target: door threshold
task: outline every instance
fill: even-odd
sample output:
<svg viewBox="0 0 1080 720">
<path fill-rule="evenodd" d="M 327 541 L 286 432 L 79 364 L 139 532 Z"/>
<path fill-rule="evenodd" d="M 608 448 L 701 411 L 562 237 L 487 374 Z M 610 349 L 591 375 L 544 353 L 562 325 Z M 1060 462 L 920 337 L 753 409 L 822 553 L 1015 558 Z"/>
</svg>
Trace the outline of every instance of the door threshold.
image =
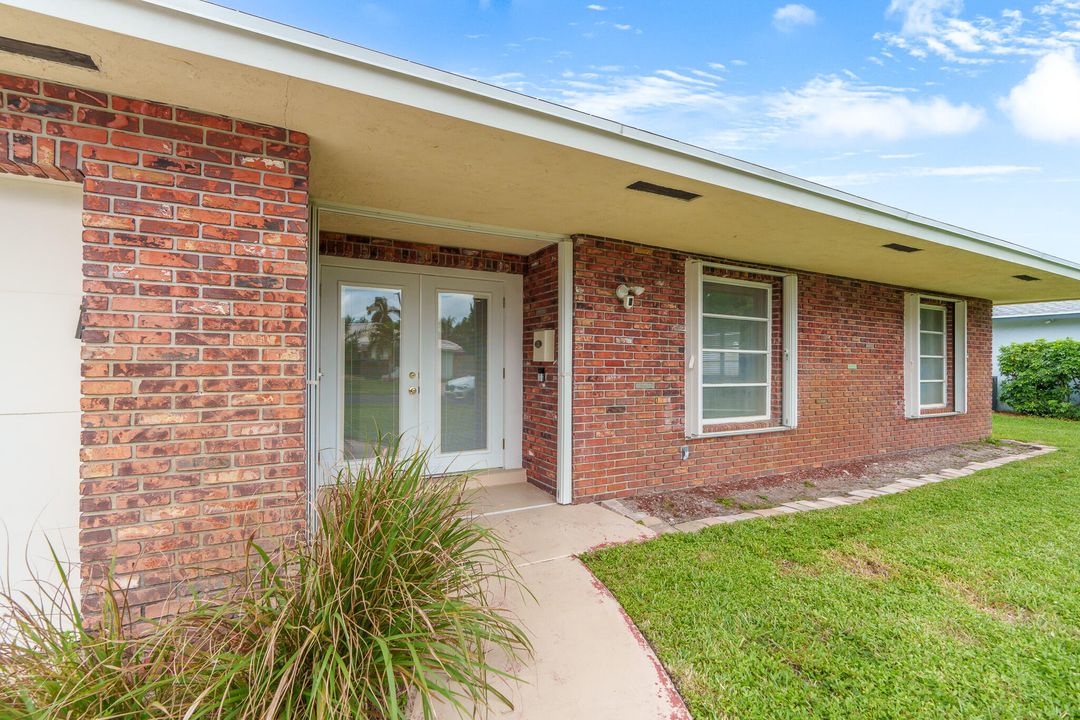
<svg viewBox="0 0 1080 720">
<path fill-rule="evenodd" d="M 514 469 L 495 468 L 493 469 L 481 470 L 470 474 L 467 484 L 468 489 L 483 488 L 523 483 L 527 482 L 526 471 L 520 468 Z"/>
</svg>

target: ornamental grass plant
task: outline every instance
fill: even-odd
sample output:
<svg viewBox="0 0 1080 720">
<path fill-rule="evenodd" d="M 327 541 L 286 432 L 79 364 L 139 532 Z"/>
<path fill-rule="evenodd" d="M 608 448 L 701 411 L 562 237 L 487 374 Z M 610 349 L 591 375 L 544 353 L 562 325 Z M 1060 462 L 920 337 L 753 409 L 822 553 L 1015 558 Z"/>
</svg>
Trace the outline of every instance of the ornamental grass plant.
<svg viewBox="0 0 1080 720">
<path fill-rule="evenodd" d="M 437 704 L 453 706 L 463 715 L 483 714 L 492 704 L 511 704 L 501 689 L 510 678 L 492 658 L 515 658 L 531 650 L 525 633 L 495 602 L 505 592 L 523 587 L 499 539 L 470 516 L 463 477 L 429 478 L 426 452 L 406 452 L 395 439 L 384 445 L 371 461 L 342 471 L 334 483 L 321 489 L 310 536 L 271 552 L 251 542 L 249 571 L 224 591 L 195 599 L 189 608 L 137 635 L 131 632 L 120 591 L 107 592 L 105 620 L 88 629 L 70 593 L 62 619 L 45 607 L 7 598 L 1 613 L 16 613 L 15 637 L 2 639 L 0 659 L 11 679 L 0 680 L 0 717 L 296 719 L 311 720 L 432 718 Z"/>
</svg>

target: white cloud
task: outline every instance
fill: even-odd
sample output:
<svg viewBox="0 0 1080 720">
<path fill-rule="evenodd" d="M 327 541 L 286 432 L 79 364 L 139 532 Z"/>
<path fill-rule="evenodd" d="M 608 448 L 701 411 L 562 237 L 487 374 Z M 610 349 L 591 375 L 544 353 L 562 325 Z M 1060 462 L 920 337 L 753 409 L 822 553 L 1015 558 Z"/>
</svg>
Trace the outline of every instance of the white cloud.
<svg viewBox="0 0 1080 720">
<path fill-rule="evenodd" d="M 597 4 L 590 4 L 586 6 L 587 11 L 588 10 L 601 12 L 607 10 L 607 7 Z"/>
<path fill-rule="evenodd" d="M 817 17 L 814 10 L 803 4 L 791 3 L 777 8 L 773 14 L 773 25 L 782 32 L 791 32 L 801 26 L 811 26 L 816 23 Z"/>
<path fill-rule="evenodd" d="M 624 31 L 631 30 L 633 26 L 628 24 L 615 24 L 614 27 L 619 30 Z"/>
<path fill-rule="evenodd" d="M 770 115 L 786 124 L 796 133 L 815 137 L 847 139 L 864 138 L 891 141 L 920 136 L 957 135 L 971 131 L 983 121 L 984 110 L 968 104 L 955 104 L 942 97 L 911 99 L 909 89 L 875 86 L 831 76 L 815 78 L 796 91 L 780 93 L 769 99 Z"/>
<path fill-rule="evenodd" d="M 1051 0 L 1035 7 L 1034 12 L 1039 15 L 1055 15 L 1067 11 L 1080 12 L 1080 0 Z"/>
<path fill-rule="evenodd" d="M 1005 165 L 970 165 L 972 166 L 909 167 L 896 170 L 855 172 L 836 175 L 811 176 L 807 179 L 821 184 L 834 187 L 849 187 L 867 185 L 898 178 L 927 178 L 931 177 L 962 178 L 986 181 L 1019 174 L 1029 174 L 1042 172 L 1041 168 L 1033 166 Z"/>
<path fill-rule="evenodd" d="M 658 69 L 648 73 L 628 72 L 618 66 L 592 66 L 589 73 L 567 70 L 540 86 L 512 73 L 487 80 L 586 112 L 713 148 L 729 150 L 766 147 L 777 143 L 833 145 L 853 141 L 896 141 L 915 137 L 960 135 L 977 127 L 984 119 L 984 110 L 978 107 L 937 96 L 925 96 L 913 88 L 872 85 L 851 75 L 819 76 L 796 89 L 782 92 L 741 94 L 721 90 L 726 84 L 724 76 L 696 68 Z"/>
<path fill-rule="evenodd" d="M 1080 140 L 1080 69 L 1075 50 L 1071 48 L 1049 54 L 1040 59 L 1030 74 L 1011 90 L 1007 98 L 1002 99 L 1000 106 L 1009 116 L 1018 132 L 1035 139 L 1054 141 L 1071 141 Z"/>
<path fill-rule="evenodd" d="M 726 82 L 727 78 L 716 74 L 696 69 L 689 71 L 695 76 L 719 82 Z"/>
<path fill-rule="evenodd" d="M 669 70 L 661 70 L 651 75 L 610 77 L 602 83 L 564 82 L 557 91 L 558 100 L 576 109 L 599 116 L 628 122 L 637 115 L 658 110 L 670 112 L 673 118 L 681 111 L 715 111 L 733 108 L 740 100 L 715 90 L 713 84 L 687 77 Z"/>
<path fill-rule="evenodd" d="M 690 77 L 671 70 L 662 69 L 655 72 L 655 74 L 661 76 L 687 84 L 715 87 L 715 83 Z"/>
<path fill-rule="evenodd" d="M 1033 9 L 1034 18 L 1027 18 L 1021 10 L 1003 9 L 997 16 L 975 15 L 969 18 L 962 17 L 964 6 L 963 0 L 891 0 L 887 15 L 901 19 L 901 32 L 879 32 L 874 38 L 921 60 L 935 55 L 948 63 L 966 65 L 988 65 L 1010 57 L 1039 56 L 1049 52 L 1080 44 L 1080 3 L 1076 0 L 1048 0 Z"/>
<path fill-rule="evenodd" d="M 934 31 L 942 17 L 948 15 L 956 15 L 963 9 L 963 0 L 891 0 L 887 13 L 889 15 L 903 15 L 903 32 L 908 35 L 927 34 Z"/>
</svg>

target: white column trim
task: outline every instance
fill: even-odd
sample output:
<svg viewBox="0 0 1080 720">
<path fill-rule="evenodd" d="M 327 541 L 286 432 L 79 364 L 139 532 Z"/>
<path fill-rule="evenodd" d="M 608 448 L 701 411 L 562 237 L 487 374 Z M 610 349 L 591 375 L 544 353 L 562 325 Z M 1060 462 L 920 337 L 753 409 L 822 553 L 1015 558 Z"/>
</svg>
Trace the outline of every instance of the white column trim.
<svg viewBox="0 0 1080 720">
<path fill-rule="evenodd" d="M 922 298 L 920 294 L 907 292 L 904 297 L 904 410 L 906 418 L 916 418 L 920 416 L 919 361 L 919 342 L 920 308 Z"/>
<path fill-rule="evenodd" d="M 799 315 L 798 276 L 794 274 L 783 275 L 782 284 L 782 330 L 783 366 L 782 389 L 782 426 L 794 429 L 798 424 L 798 406 L 799 398 L 798 375 L 798 347 Z"/>
<path fill-rule="evenodd" d="M 968 303 L 964 301 L 955 301 L 954 306 L 954 374 L 954 411 L 958 413 L 966 413 L 968 409 L 967 355 L 968 336 L 967 329 Z"/>
<path fill-rule="evenodd" d="M 573 397 L 574 289 L 574 242 L 570 239 L 558 242 L 558 317 L 557 340 L 558 403 L 557 416 L 557 468 L 556 501 L 561 504 L 571 504 L 573 500 Z"/>
<path fill-rule="evenodd" d="M 309 205 L 308 230 L 307 333 L 305 355 L 305 433 L 307 501 L 306 509 L 307 521 L 307 531 L 310 537 L 315 531 L 318 520 L 316 505 L 319 484 L 318 471 L 318 423 L 320 367 L 319 344 L 319 297 L 320 293 L 319 204 L 313 200 Z"/>
<path fill-rule="evenodd" d="M 698 352 L 702 342 L 701 302 L 703 271 L 703 261 L 688 258 L 685 263 L 685 392 L 685 432 L 688 437 L 700 436 L 703 432 L 700 401 L 701 371 Z"/>
</svg>

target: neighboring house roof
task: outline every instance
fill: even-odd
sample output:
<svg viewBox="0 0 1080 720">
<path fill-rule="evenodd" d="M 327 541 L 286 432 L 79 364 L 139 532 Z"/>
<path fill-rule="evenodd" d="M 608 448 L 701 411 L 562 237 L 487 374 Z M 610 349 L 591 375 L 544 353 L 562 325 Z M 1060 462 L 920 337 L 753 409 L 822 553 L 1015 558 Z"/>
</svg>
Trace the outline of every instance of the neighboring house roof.
<svg viewBox="0 0 1080 720">
<path fill-rule="evenodd" d="M 399 239 L 527 254 L 572 234 L 598 235 L 686 252 L 797 269 L 1007 303 L 1080 297 L 1080 265 L 766 168 L 512 91 L 207 3 L 190 0 L 82 0 L 70 4 L 44 0 L 0 1 L 0 25 L 18 39 L 92 52 L 101 70 L 95 73 L 0 53 L 0 69 L 128 96 L 158 100 L 306 132 L 312 137 L 311 192 L 320 205 L 319 228 L 381 236 L 387 223 L 408 224 L 412 236 Z M 691 204 L 627 191 L 637 180 L 699 195 Z M 897 244 L 917 252 L 897 255 Z"/>
<path fill-rule="evenodd" d="M 464 349 L 458 344 L 452 341 L 445 339 L 440 339 L 439 343 L 441 352 L 449 352 L 457 354 L 464 353 Z"/>
<path fill-rule="evenodd" d="M 996 306 L 993 311 L 993 319 L 1000 319 L 1070 315 L 1080 315 L 1080 301 L 1060 301 L 1056 302 L 1034 303 L 1025 304 Z"/>
</svg>

